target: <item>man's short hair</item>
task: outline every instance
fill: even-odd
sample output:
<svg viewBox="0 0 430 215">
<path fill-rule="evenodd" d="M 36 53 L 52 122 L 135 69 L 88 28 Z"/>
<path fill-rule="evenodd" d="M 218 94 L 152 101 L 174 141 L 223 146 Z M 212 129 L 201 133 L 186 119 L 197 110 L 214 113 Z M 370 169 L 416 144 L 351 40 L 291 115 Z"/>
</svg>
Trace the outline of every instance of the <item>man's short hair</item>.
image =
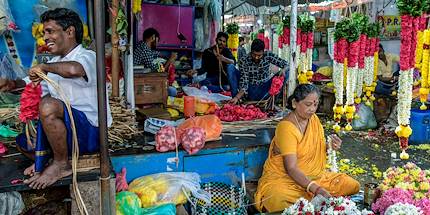
<svg viewBox="0 0 430 215">
<path fill-rule="evenodd" d="M 264 51 L 265 45 L 263 41 L 259 39 L 256 39 L 252 42 L 251 47 L 251 51 L 257 51 L 255 52 Z"/>
<path fill-rule="evenodd" d="M 218 32 L 216 39 L 218 39 L 222 37 L 224 37 L 227 41 L 228 39 L 228 34 L 224 32 Z"/>
<path fill-rule="evenodd" d="M 239 42 L 243 42 L 244 41 L 244 37 L 239 37 Z"/>
<path fill-rule="evenodd" d="M 160 38 L 160 34 L 159 33 L 156 29 L 152 28 L 147 28 L 143 33 L 143 39 L 146 40 L 150 38 L 155 35 L 155 37 Z"/>
<path fill-rule="evenodd" d="M 65 8 L 57 8 L 55 9 L 46 11 L 40 16 L 41 23 L 47 22 L 51 20 L 55 21 L 59 26 L 61 26 L 64 31 L 68 29 L 69 27 L 73 26 L 75 29 L 75 38 L 77 43 L 81 45 L 83 38 L 83 25 L 81 20 L 78 14 L 72 10 Z"/>
</svg>

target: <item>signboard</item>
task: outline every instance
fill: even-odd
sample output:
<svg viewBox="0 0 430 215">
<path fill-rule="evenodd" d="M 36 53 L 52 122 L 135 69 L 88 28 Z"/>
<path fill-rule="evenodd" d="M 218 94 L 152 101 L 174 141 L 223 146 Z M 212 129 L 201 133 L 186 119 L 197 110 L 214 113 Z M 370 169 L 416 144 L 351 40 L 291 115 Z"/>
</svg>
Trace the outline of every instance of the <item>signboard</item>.
<svg viewBox="0 0 430 215">
<path fill-rule="evenodd" d="M 381 25 L 382 27 L 381 40 L 396 40 L 400 39 L 400 32 L 401 28 L 400 21 L 400 16 L 392 15 L 385 15 L 383 16 L 378 16 L 378 21 Z"/>
</svg>

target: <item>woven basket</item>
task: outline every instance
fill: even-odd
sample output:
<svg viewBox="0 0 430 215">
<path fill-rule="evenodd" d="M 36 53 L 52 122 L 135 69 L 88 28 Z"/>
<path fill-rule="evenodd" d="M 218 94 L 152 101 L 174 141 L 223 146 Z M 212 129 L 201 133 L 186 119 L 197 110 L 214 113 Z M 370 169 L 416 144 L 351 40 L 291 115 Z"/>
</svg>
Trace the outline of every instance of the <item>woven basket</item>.
<svg viewBox="0 0 430 215">
<path fill-rule="evenodd" d="M 202 201 L 195 198 L 191 198 L 195 206 L 193 214 L 215 215 L 240 215 L 247 214 L 246 206 L 248 202 L 243 190 L 238 187 L 218 182 L 212 182 L 208 183 L 202 184 L 202 189 L 210 193 L 211 197 L 211 204 L 206 204 Z"/>
</svg>

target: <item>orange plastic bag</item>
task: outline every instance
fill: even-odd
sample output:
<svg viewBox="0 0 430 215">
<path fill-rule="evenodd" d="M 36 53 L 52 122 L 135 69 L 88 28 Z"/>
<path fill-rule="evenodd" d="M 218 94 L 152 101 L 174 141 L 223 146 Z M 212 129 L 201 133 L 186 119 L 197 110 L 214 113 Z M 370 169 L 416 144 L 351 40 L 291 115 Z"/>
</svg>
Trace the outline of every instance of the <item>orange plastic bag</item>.
<svg viewBox="0 0 430 215">
<path fill-rule="evenodd" d="M 203 116 L 200 116 L 191 118 L 186 120 L 185 122 L 178 126 L 178 130 L 182 133 L 186 128 L 200 127 L 204 129 L 206 133 L 206 141 L 216 140 L 220 137 L 222 130 L 222 125 L 221 121 L 217 116 L 213 115 L 207 115 Z"/>
</svg>

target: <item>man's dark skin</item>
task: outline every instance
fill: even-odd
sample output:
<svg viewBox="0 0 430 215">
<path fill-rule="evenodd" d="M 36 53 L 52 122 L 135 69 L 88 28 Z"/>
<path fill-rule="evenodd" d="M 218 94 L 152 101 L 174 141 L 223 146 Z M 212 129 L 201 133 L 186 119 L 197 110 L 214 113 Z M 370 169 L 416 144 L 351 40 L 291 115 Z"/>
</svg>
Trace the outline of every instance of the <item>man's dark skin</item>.
<svg viewBox="0 0 430 215">
<path fill-rule="evenodd" d="M 394 83 L 398 81 L 398 77 L 397 76 L 393 76 L 392 78 L 383 77 L 382 75 L 378 75 L 378 79 L 383 82 L 388 83 Z M 378 57 L 379 55 L 379 60 L 383 61 L 386 66 L 388 62 L 387 61 L 387 57 L 386 57 L 384 49 L 380 47 L 379 50 Z"/>
<path fill-rule="evenodd" d="M 34 173 L 34 164 L 25 170 L 23 174 L 33 176 L 23 182 L 35 189 L 43 189 L 51 185 L 60 179 L 71 174 L 71 167 L 68 158 L 67 139 L 66 141 L 67 134 L 63 116 L 64 112 L 63 103 L 59 100 L 46 95 L 41 101 L 39 107 L 39 116 L 53 153 L 53 160 L 47 168 L 41 173 Z M 72 26 L 64 30 L 53 19 L 43 23 L 44 27 L 44 39 L 51 54 L 63 57 L 70 53 L 73 49 L 79 45 L 76 40 L 75 35 L 75 28 Z M 40 83 L 41 79 L 37 76 L 36 72 L 41 71 L 45 73 L 54 73 L 66 78 L 76 78 L 81 77 L 86 79 L 86 74 L 84 69 L 80 63 L 70 61 L 68 62 L 61 62 L 45 64 L 40 64 L 31 68 L 29 71 L 30 80 L 35 84 Z"/>
</svg>

